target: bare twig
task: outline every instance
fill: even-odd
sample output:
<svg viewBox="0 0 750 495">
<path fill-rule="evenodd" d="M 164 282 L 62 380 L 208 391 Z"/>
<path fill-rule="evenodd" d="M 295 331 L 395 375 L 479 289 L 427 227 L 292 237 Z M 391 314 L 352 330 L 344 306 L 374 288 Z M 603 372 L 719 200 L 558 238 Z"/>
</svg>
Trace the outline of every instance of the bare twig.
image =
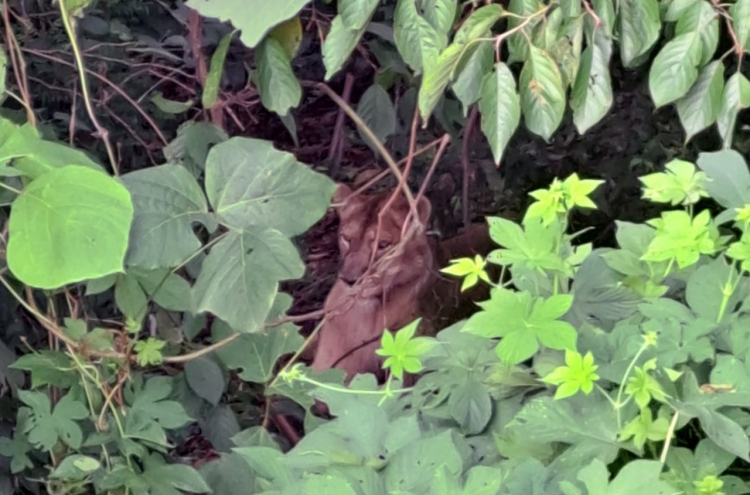
<svg viewBox="0 0 750 495">
<path fill-rule="evenodd" d="M 343 126 L 345 118 L 345 113 L 343 109 L 339 108 L 337 117 L 329 150 L 328 161 L 332 163 L 335 168 L 339 166 L 343 150 Z M 349 73 L 347 73 L 342 94 L 342 99 L 347 102 L 350 100 L 354 81 L 354 77 Z"/>
<path fill-rule="evenodd" d="M 461 156 L 462 172 L 462 195 L 461 199 L 462 205 L 462 216 L 464 227 L 468 227 L 470 219 L 470 211 L 468 202 L 469 192 L 469 161 L 470 145 L 477 117 L 477 107 L 472 105 L 464 131 Z"/>
<path fill-rule="evenodd" d="M 6 38 L 8 41 L 8 49 L 14 74 L 19 88 L 21 101 L 26 111 L 27 119 L 32 126 L 36 126 L 36 117 L 34 113 L 28 86 L 25 61 L 18 43 L 10 23 L 10 9 L 7 0 L 3 0 L 3 17 L 6 30 Z"/>
</svg>

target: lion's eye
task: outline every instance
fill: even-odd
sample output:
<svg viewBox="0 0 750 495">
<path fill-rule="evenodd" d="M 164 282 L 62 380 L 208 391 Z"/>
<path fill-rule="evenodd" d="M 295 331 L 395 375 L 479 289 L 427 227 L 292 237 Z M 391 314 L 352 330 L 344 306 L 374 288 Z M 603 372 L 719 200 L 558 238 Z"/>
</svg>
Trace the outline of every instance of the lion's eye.
<svg viewBox="0 0 750 495">
<path fill-rule="evenodd" d="M 380 249 L 380 250 L 388 248 L 391 244 L 391 242 L 389 241 L 380 241 L 378 244 L 378 249 Z"/>
</svg>

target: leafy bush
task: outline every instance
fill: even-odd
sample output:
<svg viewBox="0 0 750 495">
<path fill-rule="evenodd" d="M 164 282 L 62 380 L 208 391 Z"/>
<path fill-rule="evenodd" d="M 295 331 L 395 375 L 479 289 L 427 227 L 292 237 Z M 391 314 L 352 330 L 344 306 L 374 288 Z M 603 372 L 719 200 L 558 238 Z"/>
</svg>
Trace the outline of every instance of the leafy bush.
<svg viewBox="0 0 750 495">
<path fill-rule="evenodd" d="M 280 357 L 301 351 L 305 344 L 296 325 L 284 318 L 292 298 L 278 290 L 280 281 L 300 278 L 305 270 L 293 240 L 322 218 L 335 188 L 332 181 L 264 140 L 228 136 L 210 123 L 186 123 L 165 150 L 166 164 L 120 174 L 106 134 L 91 114 L 115 175 L 87 154 L 44 137 L 34 124 L 0 118 L 0 185 L 10 210 L 2 285 L 59 345 L 34 350 L 11 365 L 30 374 L 30 387 L 17 389 L 14 433 L 0 439 L 0 451 L 23 486 L 37 492 L 40 479 L 49 493 L 179 493 L 503 494 L 683 493 L 709 495 L 750 493 L 750 487 L 740 476 L 743 462 L 750 462 L 747 316 L 750 266 L 750 174 L 742 157 L 732 150 L 702 154 L 696 164 L 674 159 L 663 171 L 642 177 L 645 198 L 672 208 L 644 224 L 618 222 L 616 249 L 574 244 L 568 218 L 573 208 L 595 208 L 589 195 L 601 184 L 573 175 L 531 195 L 535 200 L 520 224 L 496 216 L 488 220 L 497 249 L 487 258 L 458 260 L 443 271 L 464 278 L 464 287 L 490 282 L 491 296 L 474 316 L 430 338 L 414 336 L 416 322 L 383 337 L 380 353 L 391 372 L 384 388 L 365 375 L 344 389 L 340 372 L 316 373 Z M 340 0 L 322 49 L 327 80 L 338 74 L 364 36 L 382 68 L 358 104 L 363 141 L 374 148 L 395 131 L 395 111 L 387 92 L 397 79 L 418 88 L 417 107 L 425 121 L 455 96 L 466 115 L 474 104 L 498 164 L 523 115 L 527 129 L 548 141 L 559 126 L 569 100 L 575 125 L 582 134 L 602 119 L 613 102 L 609 68 L 615 39 L 623 65 L 636 68 L 656 52 L 650 71 L 650 91 L 656 106 L 675 105 L 688 139 L 716 123 L 725 147 L 730 148 L 737 116 L 746 103 L 748 82 L 739 70 L 724 81 L 726 57 L 714 57 L 724 29 L 740 66 L 750 31 L 750 2 L 740 0 L 728 6 L 705 0 L 559 0 L 519 0 L 460 9 L 456 0 Z M 286 120 L 302 99 L 302 86 L 290 67 L 299 47 L 300 11 L 307 1 L 259 2 L 251 9 L 238 9 L 234 0 L 189 0 L 188 5 L 209 16 L 232 21 L 245 45 L 256 50 L 253 78 L 263 105 Z M 328 421 L 305 413 L 305 436 L 291 449 L 266 431 L 271 410 L 309 411 L 317 397 L 336 418 Z M 196 422 L 220 455 L 198 467 L 174 462 L 173 445 L 189 436 Z M 221 36 L 203 87 L 200 104 L 208 111 L 217 106 L 224 62 L 236 30 Z M 74 27 L 88 2 L 60 1 L 60 13 L 77 61 L 85 104 L 91 104 Z M 88 319 L 71 293 L 114 305 L 123 322 Z M 264 410 L 249 409 L 242 425 L 223 398 L 240 380 L 238 398 L 263 398 Z M 157 99 L 156 106 L 180 114 L 194 104 Z M 402 372 L 424 372 L 413 389 L 401 389 Z M 486 262 L 503 266 L 503 276 L 493 282 L 485 270 Z M 4 94 L 6 60 L 2 51 L 0 79 Z"/>
</svg>

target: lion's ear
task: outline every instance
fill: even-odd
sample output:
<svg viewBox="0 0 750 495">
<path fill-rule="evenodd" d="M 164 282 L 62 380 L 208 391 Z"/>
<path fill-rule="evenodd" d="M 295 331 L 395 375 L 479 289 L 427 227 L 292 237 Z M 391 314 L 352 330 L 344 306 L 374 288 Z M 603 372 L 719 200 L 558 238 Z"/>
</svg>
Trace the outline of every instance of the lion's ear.
<svg viewBox="0 0 750 495">
<path fill-rule="evenodd" d="M 421 196 L 418 201 L 416 207 L 417 211 L 420 221 L 423 225 L 426 225 L 430 218 L 432 210 L 432 206 L 430 200 L 424 196 Z"/>
<path fill-rule="evenodd" d="M 335 192 L 332 199 L 333 203 L 339 204 L 344 202 L 353 192 L 351 188 L 344 184 L 339 183 Z"/>
</svg>

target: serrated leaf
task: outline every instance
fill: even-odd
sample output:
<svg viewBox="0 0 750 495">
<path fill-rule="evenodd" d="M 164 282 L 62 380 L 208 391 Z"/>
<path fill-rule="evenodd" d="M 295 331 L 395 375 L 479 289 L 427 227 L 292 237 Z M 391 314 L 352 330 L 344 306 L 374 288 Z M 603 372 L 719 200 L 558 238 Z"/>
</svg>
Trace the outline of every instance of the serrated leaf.
<svg viewBox="0 0 750 495">
<path fill-rule="evenodd" d="M 701 43 L 699 34 L 695 32 L 688 32 L 674 38 L 666 44 L 655 58 L 650 70 L 649 81 L 649 86 L 652 98 L 657 108 L 673 102 L 686 95 L 698 76 L 698 69 L 701 57 Z"/>
<path fill-rule="evenodd" d="M 619 14 L 620 28 L 621 57 L 626 68 L 633 68 L 640 60 L 641 56 L 647 53 L 659 38 L 661 24 L 658 4 L 656 0 L 623 0 L 619 2 L 620 9 Z"/>
<path fill-rule="evenodd" d="M 750 81 L 742 74 L 737 72 L 727 80 L 722 97 L 722 101 L 717 120 L 717 126 L 723 141 L 724 150 L 731 148 L 737 118 L 739 111 L 750 106 Z"/>
<path fill-rule="evenodd" d="M 193 289 L 197 312 L 208 311 L 225 321 L 236 331 L 248 333 L 256 332 L 262 329 L 278 290 L 278 282 L 301 277 L 304 272 L 304 266 L 294 245 L 279 231 L 270 229 L 255 231 L 231 232 L 214 246 L 204 261 L 202 270 Z"/>
<path fill-rule="evenodd" d="M 473 11 L 469 17 L 464 21 L 456 33 L 453 42 L 456 44 L 468 44 L 483 36 L 487 35 L 489 30 L 494 26 L 503 15 L 504 12 L 502 6 L 494 3 L 489 5 L 485 5 Z"/>
<path fill-rule="evenodd" d="M 675 36 L 679 36 L 690 32 L 695 32 L 699 34 L 701 43 L 701 60 L 700 65 L 703 66 L 712 60 L 718 44 L 719 38 L 719 15 L 708 2 L 702 1 L 695 4 L 685 11 L 680 17 L 675 27 Z"/>
<path fill-rule="evenodd" d="M 291 68 L 291 61 L 282 45 L 276 39 L 269 37 L 262 41 L 256 50 L 257 74 L 257 81 L 262 103 L 265 108 L 282 116 L 287 115 L 290 109 L 295 107 L 299 104 L 302 93 L 301 87 Z"/>
<path fill-rule="evenodd" d="M 724 86 L 724 64 L 720 61 L 714 61 L 704 67 L 699 74 L 695 83 L 684 97 L 676 101 L 676 108 L 681 122 L 686 134 L 685 143 L 689 142 L 695 135 L 709 127 L 716 121 L 721 105 Z"/>
<path fill-rule="evenodd" d="M 193 232 L 193 222 L 211 224 L 205 197 L 195 178 L 183 166 L 167 164 L 135 171 L 123 176 L 122 180 L 133 198 L 134 216 L 130 236 L 130 244 L 126 261 L 128 265 L 142 267 L 147 269 L 176 266 L 192 256 L 202 245 Z"/>
<path fill-rule="evenodd" d="M 520 119 L 520 106 L 519 97 L 516 91 L 516 84 L 515 79 L 509 68 L 503 62 L 496 64 L 494 69 L 484 77 L 479 104 L 479 109 L 481 116 L 481 128 L 490 143 L 496 166 L 500 163 L 507 144 L 519 125 Z"/>
<path fill-rule="evenodd" d="M 521 105 L 526 125 L 530 131 L 548 141 L 561 122 L 565 109 L 566 101 L 562 78 L 556 63 L 547 53 L 531 45 L 529 52 L 529 56 L 520 75 L 520 87 Z"/>
<path fill-rule="evenodd" d="M 606 115 L 613 103 L 613 97 L 609 66 L 612 50 L 611 42 L 601 31 L 595 31 L 593 42 L 584 50 L 581 61 L 581 66 L 573 85 L 570 104 L 573 111 L 573 117 L 574 123 L 579 133 L 583 134 L 602 119 Z"/>
<path fill-rule="evenodd" d="M 334 75 L 340 71 L 357 45 L 365 30 L 364 28 L 358 30 L 352 29 L 346 26 L 340 16 L 336 16 L 331 23 L 331 28 L 323 44 L 322 49 L 324 64 L 326 69 L 325 80 L 330 80 Z"/>
<path fill-rule="evenodd" d="M 447 34 L 451 29 L 455 20 L 458 4 L 458 0 L 422 0 L 421 8 L 425 19 L 440 33 Z"/>
<path fill-rule="evenodd" d="M 365 27 L 378 4 L 380 0 L 339 0 L 337 4 L 338 12 L 341 17 L 343 23 L 349 28 L 355 30 L 359 30 Z"/>
<path fill-rule="evenodd" d="M 451 81 L 460 60 L 465 50 L 465 45 L 453 43 L 449 46 L 433 60 L 435 61 L 425 68 L 423 80 L 419 90 L 418 99 L 418 103 L 421 116 L 426 121 L 430 116 L 443 95 L 445 89 Z"/>
<path fill-rule="evenodd" d="M 77 165 L 70 165 L 52 171 L 31 182 L 13 202 L 9 223 L 9 241 L 7 249 L 7 260 L 9 268 L 18 279 L 33 287 L 51 289 L 71 283 L 92 279 L 123 271 L 131 221 L 133 217 L 133 205 L 128 191 L 121 183 L 101 172 Z"/>
<path fill-rule="evenodd" d="M 288 236 L 301 234 L 322 217 L 329 205 L 335 189 L 334 183 L 327 177 L 296 161 L 292 154 L 276 150 L 271 142 L 255 139 L 236 137 L 217 145 L 209 152 L 206 169 L 206 191 L 210 202 L 222 223 L 235 229 L 243 229 L 251 227 L 267 227 L 275 229 Z"/>
<path fill-rule="evenodd" d="M 664 20 L 667 22 L 677 22 L 684 12 L 697 3 L 704 1 L 705 0 L 670 0 L 667 5 L 664 14 Z"/>
<path fill-rule="evenodd" d="M 214 53 L 211 58 L 209 71 L 207 75 L 202 94 L 202 105 L 205 109 L 209 109 L 215 105 L 217 101 L 221 79 L 223 74 L 224 64 L 232 38 L 236 32 L 236 29 L 225 35 L 220 41 Z"/>
<path fill-rule="evenodd" d="M 439 54 L 445 47 L 447 43 L 447 35 L 440 32 L 423 17 L 417 11 L 415 0 L 398 0 L 394 15 L 393 28 L 395 45 L 406 63 L 411 67 L 415 74 L 419 74 L 427 69 L 426 65 L 436 60 Z"/>
<path fill-rule="evenodd" d="M 357 108 L 357 113 L 373 132 L 381 143 L 384 143 L 388 137 L 396 131 L 396 112 L 390 97 L 383 87 L 376 83 L 367 89 L 360 99 Z M 358 129 L 360 137 L 371 149 L 375 150 L 375 145 Z"/>
<path fill-rule="evenodd" d="M 205 17 L 217 18 L 223 21 L 231 21 L 235 28 L 241 31 L 241 41 L 250 48 L 255 48 L 269 30 L 278 24 L 295 16 L 311 0 L 278 0 L 271 2 L 254 2 L 251 8 L 239 8 L 233 0 L 188 0 L 187 6 L 196 10 Z"/>
</svg>

